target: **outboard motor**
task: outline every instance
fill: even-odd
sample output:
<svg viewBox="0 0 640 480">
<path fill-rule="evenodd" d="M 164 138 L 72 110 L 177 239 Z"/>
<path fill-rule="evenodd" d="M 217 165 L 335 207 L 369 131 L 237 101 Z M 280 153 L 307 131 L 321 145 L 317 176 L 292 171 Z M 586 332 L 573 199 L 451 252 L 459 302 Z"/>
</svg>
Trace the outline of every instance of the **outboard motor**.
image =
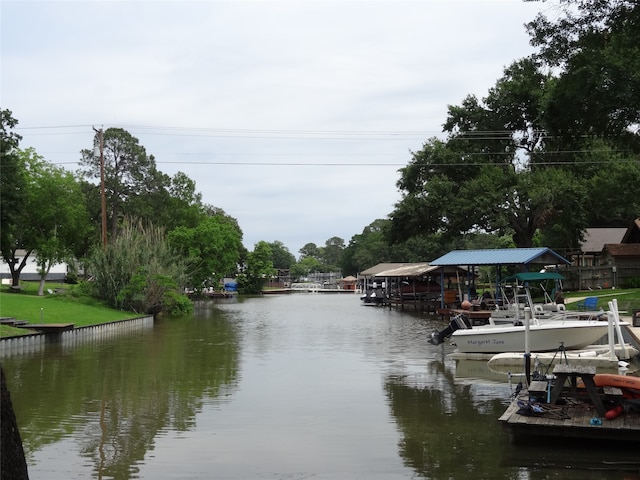
<svg viewBox="0 0 640 480">
<path fill-rule="evenodd" d="M 429 338 L 429 342 L 434 345 L 439 345 L 455 331 L 459 329 L 467 329 L 471 328 L 471 323 L 469 319 L 465 314 L 459 314 L 452 317 L 450 321 L 448 326 L 440 332 L 434 331 Z"/>
</svg>

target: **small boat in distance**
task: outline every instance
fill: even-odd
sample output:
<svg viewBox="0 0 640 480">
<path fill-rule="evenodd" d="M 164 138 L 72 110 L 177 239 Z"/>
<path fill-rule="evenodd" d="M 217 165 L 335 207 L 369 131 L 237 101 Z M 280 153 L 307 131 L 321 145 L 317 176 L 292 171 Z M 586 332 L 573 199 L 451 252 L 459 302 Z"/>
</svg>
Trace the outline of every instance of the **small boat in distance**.
<svg viewBox="0 0 640 480">
<path fill-rule="evenodd" d="M 380 288 L 376 288 L 374 289 L 370 289 L 364 294 L 360 296 L 361 300 L 365 306 L 378 306 L 383 304 L 384 298 L 384 291 Z"/>
</svg>

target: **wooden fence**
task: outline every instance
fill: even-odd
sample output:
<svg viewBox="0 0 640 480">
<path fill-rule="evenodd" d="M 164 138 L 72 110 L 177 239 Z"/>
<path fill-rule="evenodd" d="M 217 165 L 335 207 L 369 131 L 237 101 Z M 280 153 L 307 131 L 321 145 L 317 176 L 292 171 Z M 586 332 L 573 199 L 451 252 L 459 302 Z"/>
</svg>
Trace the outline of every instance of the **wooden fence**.
<svg viewBox="0 0 640 480">
<path fill-rule="evenodd" d="M 618 288 L 640 287 L 640 268 L 636 267 L 606 266 L 581 266 L 564 268 L 558 271 L 565 277 L 563 284 L 564 290 L 574 291 L 579 290 L 592 290 Z"/>
</svg>

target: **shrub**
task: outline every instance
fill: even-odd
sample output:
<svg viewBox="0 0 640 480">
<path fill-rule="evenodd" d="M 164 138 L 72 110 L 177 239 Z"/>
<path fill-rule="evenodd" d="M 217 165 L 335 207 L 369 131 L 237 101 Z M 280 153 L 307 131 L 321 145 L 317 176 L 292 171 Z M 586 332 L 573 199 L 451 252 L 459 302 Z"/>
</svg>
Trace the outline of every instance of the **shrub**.
<svg viewBox="0 0 640 480">
<path fill-rule="evenodd" d="M 105 248 L 96 247 L 87 260 L 86 265 L 94 280 L 92 283 L 94 295 L 104 300 L 113 308 L 141 313 L 155 314 L 166 309 L 164 297 L 167 292 L 174 292 L 179 295 L 179 286 L 184 284 L 187 269 L 185 261 L 173 252 L 168 243 L 163 229 L 126 220 L 118 237 Z"/>
</svg>

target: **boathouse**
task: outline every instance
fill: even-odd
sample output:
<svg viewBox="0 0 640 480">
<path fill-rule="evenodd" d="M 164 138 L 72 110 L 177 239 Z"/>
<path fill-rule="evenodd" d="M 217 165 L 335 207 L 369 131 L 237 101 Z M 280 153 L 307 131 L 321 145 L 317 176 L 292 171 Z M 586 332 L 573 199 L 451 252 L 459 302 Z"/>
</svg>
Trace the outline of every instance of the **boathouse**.
<svg viewBox="0 0 640 480">
<path fill-rule="evenodd" d="M 479 266 L 496 267 L 496 277 L 491 282 L 494 287 L 493 298 L 499 301 L 500 293 L 497 286 L 501 284 L 503 274 L 509 275 L 514 273 L 536 271 L 549 266 L 557 266 L 571 264 L 568 260 L 547 247 L 536 248 L 491 249 L 475 250 L 460 250 L 452 251 L 432 261 L 430 265 L 439 269 L 440 277 L 444 282 L 446 269 L 454 267 L 465 267 L 469 274 L 465 286 L 465 290 L 459 292 L 460 302 L 466 294 L 468 299 L 472 299 L 476 296 L 475 281 L 475 276 L 471 275 Z M 441 308 L 447 307 L 443 291 Z M 505 271 L 510 267 L 512 271 Z"/>
<path fill-rule="evenodd" d="M 375 291 L 378 298 L 382 299 L 381 304 L 402 309 L 410 307 L 415 310 L 430 311 L 435 311 L 442 295 L 451 301 L 455 300 L 456 290 L 451 288 L 454 279 L 456 283 L 462 278 L 467 278 L 468 273 L 465 267 L 452 267 L 443 271 L 444 279 L 441 278 L 441 269 L 428 263 L 381 263 L 358 274 L 364 293 Z"/>
</svg>

